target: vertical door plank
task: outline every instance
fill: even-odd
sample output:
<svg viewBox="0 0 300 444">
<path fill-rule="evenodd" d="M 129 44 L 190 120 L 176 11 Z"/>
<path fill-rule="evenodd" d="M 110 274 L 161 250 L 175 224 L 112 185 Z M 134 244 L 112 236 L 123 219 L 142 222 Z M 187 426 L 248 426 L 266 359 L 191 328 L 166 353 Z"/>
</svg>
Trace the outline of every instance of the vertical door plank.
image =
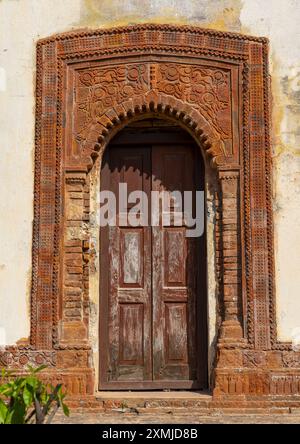
<svg viewBox="0 0 300 444">
<path fill-rule="evenodd" d="M 106 302 L 108 306 L 104 313 L 100 312 L 100 322 L 103 326 L 101 331 L 104 336 L 100 353 L 101 357 L 108 350 L 105 369 L 102 373 L 103 382 L 110 383 L 113 387 L 114 382 L 129 382 L 152 380 L 151 323 L 151 227 L 128 227 L 117 213 L 117 226 L 101 229 L 101 255 L 108 255 L 108 263 L 103 259 L 101 269 L 101 279 L 109 283 L 100 290 L 109 293 Z M 128 193 L 137 190 L 142 190 L 150 197 L 150 148 L 131 148 L 110 146 L 105 161 L 107 165 L 102 165 L 102 181 L 117 197 L 117 208 L 119 208 L 119 183 L 127 183 Z M 133 205 L 127 205 L 127 212 L 131 209 Z M 107 179 L 103 178 L 103 173 L 109 175 Z"/>
<path fill-rule="evenodd" d="M 153 329 L 156 333 L 153 339 L 153 379 L 158 381 L 169 380 L 174 380 L 174 387 L 180 387 L 182 381 L 194 381 L 194 387 L 201 387 L 205 385 L 207 370 L 206 366 L 207 356 L 204 347 L 200 357 L 198 352 L 200 348 L 197 337 L 206 338 L 206 320 L 204 324 L 198 318 L 199 304 L 198 297 L 206 299 L 206 292 L 198 292 L 198 258 L 199 254 L 205 255 L 205 251 L 199 252 L 200 244 L 198 238 L 186 238 L 186 228 L 184 218 L 181 226 L 173 225 L 171 216 L 171 226 L 165 226 L 161 217 L 160 227 L 153 227 L 152 231 L 153 291 Z M 177 146 L 155 145 L 152 152 L 152 189 L 156 191 L 195 191 L 198 186 L 194 146 Z M 174 205 L 170 205 L 169 211 L 173 211 Z M 165 213 L 169 210 L 164 208 Z"/>
</svg>

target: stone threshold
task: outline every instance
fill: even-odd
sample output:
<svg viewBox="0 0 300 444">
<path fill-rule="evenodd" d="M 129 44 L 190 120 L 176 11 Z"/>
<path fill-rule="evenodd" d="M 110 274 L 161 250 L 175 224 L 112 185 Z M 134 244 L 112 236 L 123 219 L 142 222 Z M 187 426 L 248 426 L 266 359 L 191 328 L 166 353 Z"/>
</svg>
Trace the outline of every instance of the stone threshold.
<svg viewBox="0 0 300 444">
<path fill-rule="evenodd" d="M 164 410 L 193 408 L 194 409 L 203 409 L 207 410 L 212 401 L 212 395 L 206 391 L 177 391 L 170 391 L 100 391 L 96 393 L 96 402 L 106 411 L 118 411 L 123 412 L 144 411 L 148 412 L 159 409 L 160 411 Z"/>
<path fill-rule="evenodd" d="M 175 400 L 182 400 L 186 399 L 199 400 L 203 400 L 212 401 L 212 395 L 207 391 L 190 391 L 180 390 L 174 391 L 162 390 L 160 391 L 98 391 L 95 396 L 97 400 L 124 399 L 129 399 L 148 400 L 152 399 L 155 400 L 160 399 L 164 400 L 168 399 Z"/>
</svg>

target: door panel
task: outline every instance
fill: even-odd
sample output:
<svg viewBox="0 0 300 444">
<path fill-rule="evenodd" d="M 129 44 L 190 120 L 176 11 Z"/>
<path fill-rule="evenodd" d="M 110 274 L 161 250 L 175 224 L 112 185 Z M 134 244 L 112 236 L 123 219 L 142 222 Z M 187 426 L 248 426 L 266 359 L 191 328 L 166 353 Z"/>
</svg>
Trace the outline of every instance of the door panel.
<svg viewBox="0 0 300 444">
<path fill-rule="evenodd" d="M 176 287 L 186 287 L 186 265 L 187 255 L 186 246 L 185 231 L 184 227 L 175 227 L 171 228 L 164 228 L 163 230 L 164 246 L 163 244 L 164 252 L 165 263 L 164 272 L 164 287 L 170 287 L 176 285 Z"/>
<path fill-rule="evenodd" d="M 144 236 L 144 230 L 141 226 L 137 228 L 120 228 L 120 265 L 121 265 L 119 286 L 128 288 L 132 287 L 137 288 L 142 288 L 144 280 L 143 265 Z"/>
<path fill-rule="evenodd" d="M 116 227 L 101 228 L 100 277 L 101 284 L 100 327 L 100 389 L 196 388 L 207 387 L 207 362 L 205 242 L 203 238 L 187 238 L 184 220 L 180 226 L 166 225 L 162 215 L 172 214 L 176 207 L 176 202 L 171 201 L 170 205 L 161 209 L 159 226 L 149 227 L 127 227 L 120 216 Z M 198 160 L 193 144 L 175 144 L 133 146 L 112 145 L 106 150 L 101 173 L 101 187 L 116 193 L 118 209 L 118 183 L 127 182 L 128 192 L 142 190 L 147 193 L 150 213 L 151 191 L 190 191 L 204 188 L 203 162 Z"/>
<path fill-rule="evenodd" d="M 185 236 L 186 226 L 164 226 L 161 217 L 161 225 L 153 228 L 153 329 L 158 332 L 154 337 L 153 352 L 154 380 L 166 380 L 171 379 L 180 387 L 180 381 L 190 382 L 192 387 L 197 387 L 196 333 L 195 329 L 196 317 L 196 272 L 197 262 L 193 239 Z M 152 148 L 152 189 L 156 191 L 193 191 L 196 187 L 194 169 L 194 152 L 192 146 L 156 146 Z M 164 213 L 174 210 L 176 206 L 171 203 L 169 208 L 163 208 Z"/>
<path fill-rule="evenodd" d="M 106 299 L 102 299 L 107 306 L 104 312 L 107 318 L 102 315 L 100 325 L 100 341 L 102 350 L 108 350 L 106 359 L 100 359 L 100 370 L 101 380 L 109 386 L 115 382 L 152 380 L 151 326 L 151 227 L 132 227 L 126 226 L 118 213 L 116 227 L 101 228 L 101 279 L 101 292 L 106 293 Z M 117 147 L 111 147 L 104 158 L 102 170 L 102 188 L 113 191 L 117 199 L 117 209 L 119 202 L 118 186 L 120 182 L 127 183 L 128 192 L 135 190 L 142 190 L 149 194 L 150 190 L 150 182 L 149 173 L 151 152 L 149 148 L 121 149 Z M 108 283 L 103 285 L 103 280 Z M 108 261 L 104 260 L 108 255 Z"/>
</svg>

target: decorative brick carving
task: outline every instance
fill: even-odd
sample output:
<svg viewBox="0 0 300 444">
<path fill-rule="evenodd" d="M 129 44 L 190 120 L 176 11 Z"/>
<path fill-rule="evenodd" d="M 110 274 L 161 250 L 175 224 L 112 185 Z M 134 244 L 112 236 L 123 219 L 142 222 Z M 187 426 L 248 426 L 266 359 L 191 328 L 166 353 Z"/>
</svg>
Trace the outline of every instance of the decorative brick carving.
<svg viewBox="0 0 300 444">
<path fill-rule="evenodd" d="M 30 346 L 26 349 L 6 350 L 0 353 L 1 362 L 18 369 L 25 366 L 24 353 L 32 363 L 41 354 L 52 370 L 47 373 L 49 377 L 63 380 L 74 394 L 88 395 L 93 393 L 93 368 L 88 329 L 89 307 L 89 268 L 90 250 L 89 227 L 89 173 L 97 157 L 101 157 L 111 138 L 129 122 L 147 117 L 160 117 L 175 121 L 192 135 L 215 169 L 219 192 L 216 197 L 217 217 L 215 244 L 222 323 L 218 348 L 218 359 L 215 371 L 215 396 L 244 394 L 259 395 L 280 391 L 281 378 L 285 377 L 292 393 L 298 393 L 298 376 L 293 355 L 281 355 L 292 346 L 278 343 L 276 337 L 271 189 L 271 165 L 269 127 L 268 43 L 266 39 L 190 27 L 159 25 L 138 25 L 133 27 L 65 33 L 39 41 L 37 48 L 36 120 L 35 182 Z M 294 372 L 292 376 L 281 375 L 288 366 Z"/>
<path fill-rule="evenodd" d="M 283 366 L 285 367 L 292 368 L 300 368 L 300 353 L 289 351 L 291 352 L 283 352 L 282 355 Z"/>
<path fill-rule="evenodd" d="M 156 65 L 156 82 L 154 88 L 159 92 L 178 98 L 191 105 L 200 112 L 211 125 L 216 133 L 224 141 L 230 139 L 232 135 L 231 128 L 231 108 L 230 95 L 231 91 L 230 84 L 230 71 L 222 68 L 208 68 L 195 65 L 189 65 L 170 63 L 166 64 L 162 63 Z"/>
<path fill-rule="evenodd" d="M 264 368 L 266 365 L 266 356 L 264 352 L 256 351 L 251 351 L 245 351 L 243 355 L 243 364 L 245 367 L 260 368 Z"/>
<path fill-rule="evenodd" d="M 231 128 L 230 71 L 219 68 L 211 69 L 195 65 L 187 65 L 175 63 L 133 63 L 128 65 L 98 69 L 88 69 L 78 74 L 76 81 L 78 95 L 75 107 L 75 127 L 77 128 L 73 152 L 82 152 L 86 156 L 95 158 L 109 132 L 114 126 L 131 117 L 151 111 L 160 112 L 187 123 L 191 131 L 195 133 L 213 158 L 223 157 L 226 151 L 231 154 L 232 139 Z"/>
<path fill-rule="evenodd" d="M 56 367 L 56 352 L 52 350 L 46 351 L 41 350 L 29 351 L 25 349 L 12 349 L 10 350 L 6 350 L 0 353 L 0 367 L 3 367 L 11 369 L 18 369 L 23 368 L 29 365 L 33 366 L 46 365 L 49 367 Z"/>
<path fill-rule="evenodd" d="M 239 216 L 240 203 L 239 198 L 239 171 L 227 171 L 219 171 L 219 178 L 221 182 L 222 200 L 222 251 L 223 263 L 222 272 L 223 288 L 224 318 L 221 327 L 220 337 L 222 341 L 242 341 L 243 335 L 239 314 L 241 279 L 240 273 L 241 269 L 240 250 L 240 239 Z"/>
</svg>

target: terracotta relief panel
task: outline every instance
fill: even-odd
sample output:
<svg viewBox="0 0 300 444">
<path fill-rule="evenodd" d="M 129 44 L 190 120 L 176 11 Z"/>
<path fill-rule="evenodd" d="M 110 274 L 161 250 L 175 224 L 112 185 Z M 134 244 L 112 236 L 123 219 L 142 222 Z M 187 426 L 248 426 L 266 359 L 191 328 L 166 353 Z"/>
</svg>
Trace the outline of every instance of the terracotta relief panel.
<svg viewBox="0 0 300 444">
<path fill-rule="evenodd" d="M 135 63 L 101 68 L 78 70 L 75 81 L 76 95 L 74 99 L 74 111 L 73 129 L 74 133 L 73 146 L 73 154 L 84 152 L 89 146 L 89 139 L 94 135 L 96 143 L 101 131 L 100 123 L 105 125 L 110 122 L 106 113 L 109 113 L 124 102 L 142 97 L 147 93 L 151 91 L 178 99 L 184 103 L 191 105 L 193 109 L 198 111 L 210 126 L 215 138 L 219 141 L 220 153 L 227 156 L 232 154 L 232 125 L 231 70 L 218 67 L 212 68 L 192 64 L 160 63 Z M 234 89 L 236 102 L 238 88 L 236 84 Z"/>
</svg>

